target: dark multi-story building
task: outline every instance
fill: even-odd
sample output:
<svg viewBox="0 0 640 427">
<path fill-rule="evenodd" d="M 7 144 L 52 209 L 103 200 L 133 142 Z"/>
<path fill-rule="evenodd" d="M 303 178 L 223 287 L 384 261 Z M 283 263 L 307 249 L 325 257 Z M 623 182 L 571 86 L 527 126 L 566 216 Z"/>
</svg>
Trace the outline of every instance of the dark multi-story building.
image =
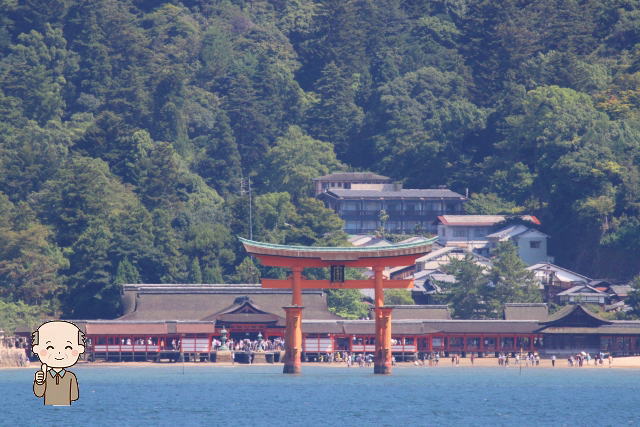
<svg viewBox="0 0 640 427">
<path fill-rule="evenodd" d="M 387 232 L 409 234 L 419 232 L 437 233 L 435 222 L 439 215 L 463 213 L 464 196 L 445 188 L 431 189 L 404 189 L 400 183 L 386 182 L 367 182 L 351 183 L 350 188 L 345 188 L 343 179 L 343 186 L 328 187 L 316 196 L 324 202 L 327 207 L 333 209 L 345 222 L 345 232 L 352 234 L 361 234 L 374 232 L 382 226 L 381 218 L 387 218 L 384 225 Z M 323 182 L 323 177 L 314 181 Z M 375 176 L 378 180 L 385 177 Z M 387 215 L 380 215 L 382 210 Z"/>
</svg>

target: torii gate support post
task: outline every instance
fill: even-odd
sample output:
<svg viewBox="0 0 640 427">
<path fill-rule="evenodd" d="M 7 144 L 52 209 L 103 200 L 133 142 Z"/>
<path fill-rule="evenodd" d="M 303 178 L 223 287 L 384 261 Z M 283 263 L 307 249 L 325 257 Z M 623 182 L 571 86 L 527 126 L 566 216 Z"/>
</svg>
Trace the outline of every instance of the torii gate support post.
<svg viewBox="0 0 640 427">
<path fill-rule="evenodd" d="M 303 307 L 299 306 L 287 306 L 283 307 L 286 313 L 285 353 L 283 373 L 288 374 L 299 374 L 301 371 L 302 334 L 302 313 Z"/>
<path fill-rule="evenodd" d="M 292 298 L 292 305 L 284 307 L 286 314 L 285 354 L 283 373 L 290 374 L 299 374 L 301 370 L 302 336 L 302 311 L 304 307 L 302 305 L 302 275 L 303 267 L 299 266 L 293 266 L 291 278 Z"/>
<path fill-rule="evenodd" d="M 391 334 L 391 313 L 392 309 L 384 307 L 383 266 L 374 266 L 374 273 L 375 301 L 375 327 L 376 331 L 375 346 L 374 369 L 374 374 L 391 374 L 392 369 Z"/>
</svg>

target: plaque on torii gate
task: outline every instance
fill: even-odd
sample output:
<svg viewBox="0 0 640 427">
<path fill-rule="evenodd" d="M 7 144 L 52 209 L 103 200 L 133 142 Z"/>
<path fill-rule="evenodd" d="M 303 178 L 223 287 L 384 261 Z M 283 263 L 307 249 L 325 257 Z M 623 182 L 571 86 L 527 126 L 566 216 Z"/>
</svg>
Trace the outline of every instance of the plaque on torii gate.
<svg viewBox="0 0 640 427">
<path fill-rule="evenodd" d="M 290 268 L 292 273 L 289 279 L 261 279 L 262 288 L 292 289 L 292 305 L 284 307 L 286 315 L 284 373 L 299 373 L 301 369 L 302 337 L 302 314 L 303 310 L 302 289 L 338 289 L 353 288 L 358 289 L 371 288 L 375 289 L 375 341 L 374 374 L 390 374 L 392 365 L 391 342 L 391 308 L 384 306 L 384 288 L 408 289 L 413 287 L 413 280 L 394 280 L 384 279 L 383 272 L 386 267 L 406 266 L 414 264 L 416 259 L 431 251 L 431 245 L 438 239 L 434 237 L 423 241 L 379 247 L 319 247 L 278 245 L 239 238 L 248 253 L 258 258 L 263 265 Z M 371 279 L 359 280 L 344 280 L 344 267 L 371 267 L 375 275 Z M 331 280 L 307 280 L 302 275 L 304 268 L 329 267 L 331 271 Z"/>
</svg>

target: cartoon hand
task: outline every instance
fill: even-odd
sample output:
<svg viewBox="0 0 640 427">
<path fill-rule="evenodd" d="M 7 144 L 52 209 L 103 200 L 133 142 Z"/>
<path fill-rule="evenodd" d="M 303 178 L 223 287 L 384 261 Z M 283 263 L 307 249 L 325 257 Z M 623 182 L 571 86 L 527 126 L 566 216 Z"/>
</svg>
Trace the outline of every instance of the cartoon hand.
<svg viewBox="0 0 640 427">
<path fill-rule="evenodd" d="M 47 370 L 47 366 L 46 364 L 42 364 L 41 369 L 35 373 L 35 379 L 36 383 L 40 384 L 44 383 Z"/>
</svg>

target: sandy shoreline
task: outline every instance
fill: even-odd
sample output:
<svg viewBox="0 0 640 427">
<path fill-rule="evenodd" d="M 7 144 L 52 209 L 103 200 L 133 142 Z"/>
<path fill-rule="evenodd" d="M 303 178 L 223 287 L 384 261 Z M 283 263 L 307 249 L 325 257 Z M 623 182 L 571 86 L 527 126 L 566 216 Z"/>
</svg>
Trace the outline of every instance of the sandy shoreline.
<svg viewBox="0 0 640 427">
<path fill-rule="evenodd" d="M 152 367 L 156 368 L 175 367 L 193 367 L 226 368 L 254 366 L 283 366 L 280 364 L 263 363 L 250 365 L 238 363 L 213 363 L 205 362 L 195 363 L 191 362 L 181 363 L 131 362 L 80 362 L 74 368 L 108 367 L 131 368 Z M 506 368 L 498 366 L 498 358 L 475 358 L 473 365 L 469 358 L 461 358 L 458 368 L 495 368 L 504 369 Z M 640 356 L 614 358 L 611 368 L 640 369 Z M 310 366 L 338 368 L 347 368 L 346 363 L 316 363 L 308 362 L 303 364 L 303 370 L 305 366 Z M 550 359 L 542 359 L 539 366 L 528 366 L 523 363 L 522 368 L 539 369 L 553 369 Z M 455 367 L 449 358 L 441 358 L 439 366 L 424 366 L 425 369 L 431 369 Z M 570 369 L 609 369 L 606 359 L 603 365 L 594 366 L 593 359 L 587 366 L 586 362 L 582 368 L 574 367 Z M 9 369 L 25 369 L 36 370 L 40 368 L 40 363 L 32 362 L 28 367 L 0 367 L 0 370 Z M 555 369 L 564 368 L 570 368 L 565 359 L 558 359 L 556 363 Z M 397 363 L 396 368 L 417 367 L 412 363 Z M 511 359 L 511 365 L 505 369 L 520 368 Z M 372 369 L 372 367 L 359 368 L 355 365 L 348 369 Z"/>
</svg>

